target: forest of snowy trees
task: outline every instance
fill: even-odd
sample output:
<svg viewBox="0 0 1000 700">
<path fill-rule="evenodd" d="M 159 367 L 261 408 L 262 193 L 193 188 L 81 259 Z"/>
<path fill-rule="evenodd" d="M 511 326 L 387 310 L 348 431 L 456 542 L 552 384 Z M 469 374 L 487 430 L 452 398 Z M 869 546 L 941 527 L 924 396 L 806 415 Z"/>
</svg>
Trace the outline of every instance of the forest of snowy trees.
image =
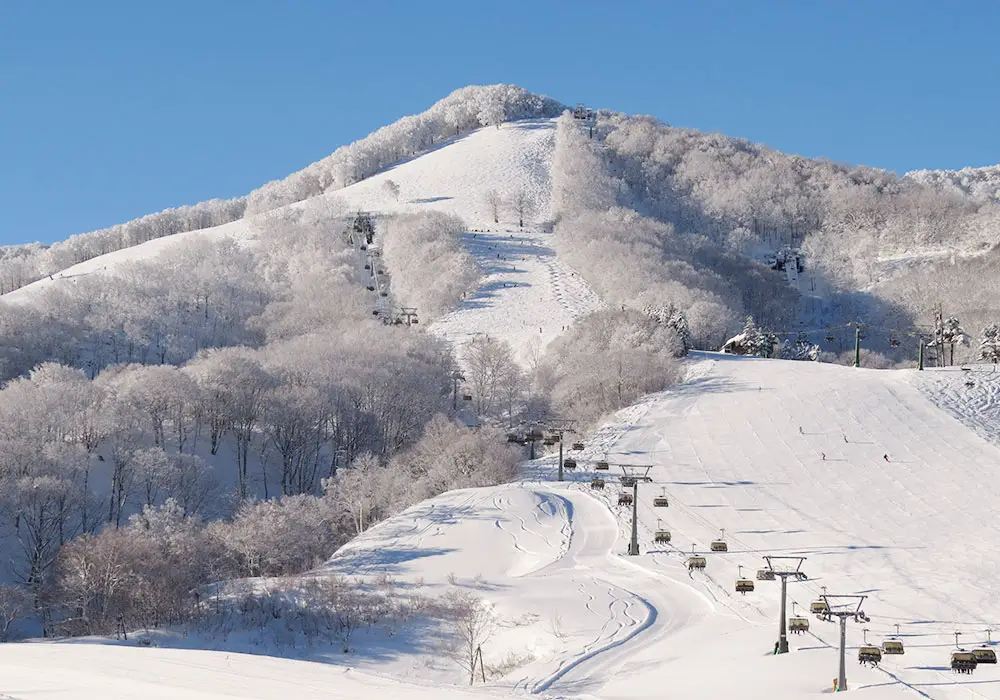
<svg viewBox="0 0 1000 700">
<path fill-rule="evenodd" d="M 948 186 L 949 178 L 917 173 L 901 178 L 890 172 L 792 156 L 741 139 L 671 127 L 653 119 L 599 111 L 592 139 L 568 114 L 560 120 L 553 173 L 553 203 L 559 250 L 604 296 L 641 309 L 650 297 L 674 303 L 685 312 L 697 347 L 717 347 L 751 315 L 765 328 L 784 328 L 797 309 L 797 294 L 761 264 L 766 253 L 786 244 L 802 251 L 817 288 L 810 291 L 824 299 L 835 322 L 858 321 L 907 334 L 932 323 L 932 310 L 940 307 L 978 329 L 1000 316 L 1000 295 L 989 281 L 997 273 L 996 232 L 1000 226 L 1000 204 L 972 182 L 991 183 L 990 169 L 966 175 L 966 187 Z M 925 250 L 922 263 L 895 261 Z M 915 355 L 916 342 L 895 352 Z M 889 333 L 886 329 L 879 340 L 887 353 Z"/>
</svg>

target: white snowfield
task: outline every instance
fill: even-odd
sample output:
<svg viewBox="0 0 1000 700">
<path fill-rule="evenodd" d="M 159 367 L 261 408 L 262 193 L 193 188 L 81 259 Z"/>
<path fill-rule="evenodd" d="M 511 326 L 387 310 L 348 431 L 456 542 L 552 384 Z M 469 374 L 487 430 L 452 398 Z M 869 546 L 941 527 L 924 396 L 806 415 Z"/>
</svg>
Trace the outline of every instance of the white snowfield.
<svg viewBox="0 0 1000 700">
<path fill-rule="evenodd" d="M 490 604 L 501 627 L 482 647 L 487 665 L 511 661 L 507 674 L 471 691 L 443 689 L 463 682 L 463 672 L 438 652 L 419 625 L 402 628 L 378 653 L 359 651 L 333 662 L 357 667 L 351 674 L 330 666 L 214 652 L 71 645 L 5 645 L 0 648 L 0 692 L 16 698 L 241 697 L 372 697 L 424 698 L 428 693 L 525 694 L 556 698 L 802 698 L 828 692 L 837 673 L 837 626 L 808 615 L 807 607 L 826 587 L 829 594 L 864 594 L 869 624 L 848 624 L 848 684 L 866 698 L 1000 698 L 1000 667 L 983 665 L 972 675 L 954 675 L 948 666 L 956 630 L 967 649 L 985 642 L 987 628 L 1000 630 L 1000 597 L 995 583 L 1000 556 L 992 525 L 1000 488 L 995 476 L 1000 450 L 949 414 L 972 416 L 991 388 L 958 384 L 965 373 L 857 370 L 838 366 L 700 354 L 692 359 L 689 381 L 620 412 L 614 420 L 589 437 L 565 483 L 555 482 L 555 457 L 543 456 L 517 484 L 447 493 L 383 522 L 339 551 L 321 571 L 366 576 L 389 574 L 411 591 L 436 596 L 458 589 L 472 591 Z M 810 619 L 810 633 L 790 636 L 791 654 L 774 656 L 780 583 L 755 580 L 755 590 L 743 597 L 734 591 L 739 564 L 752 580 L 766 555 L 802 556 L 809 581 L 789 584 L 789 606 Z M 626 557 L 631 509 L 617 506 L 616 470 L 593 472 L 594 462 L 605 457 L 613 464 L 651 465 L 652 483 L 639 486 L 640 557 Z M 884 656 L 879 668 L 861 667 L 856 654 L 865 634 L 876 645 L 896 633 L 907 648 L 904 656 Z M 930 384 L 954 384 L 944 411 L 925 398 Z M 707 569 L 689 575 L 684 561 L 693 548 L 707 558 Z M 728 553 L 708 551 L 724 527 Z M 652 542 L 657 527 L 671 531 L 670 544 Z M 608 481 L 604 490 L 590 490 L 590 480 L 600 474 Z M 652 498 L 666 494 L 670 506 L 655 509 Z M 146 694 L 151 683 L 174 694 Z"/>
</svg>

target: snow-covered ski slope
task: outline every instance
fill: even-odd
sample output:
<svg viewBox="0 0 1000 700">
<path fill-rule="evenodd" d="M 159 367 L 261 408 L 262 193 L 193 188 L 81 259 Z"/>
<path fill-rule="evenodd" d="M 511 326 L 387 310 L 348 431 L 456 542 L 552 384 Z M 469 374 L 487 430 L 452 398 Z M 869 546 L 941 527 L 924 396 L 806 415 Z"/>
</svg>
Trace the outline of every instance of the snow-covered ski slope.
<svg viewBox="0 0 1000 700">
<path fill-rule="evenodd" d="M 780 583 L 756 581 L 756 590 L 742 597 L 733 590 L 739 564 L 751 579 L 767 555 L 804 556 L 809 581 L 788 584 L 799 613 L 822 591 L 867 595 L 868 640 L 879 643 L 899 629 L 906 655 L 885 657 L 877 670 L 857 665 L 863 625 L 848 625 L 848 681 L 851 689 L 869 698 L 1000 698 L 1000 667 L 983 665 L 971 676 L 951 674 L 948 664 L 956 630 L 969 649 L 985 640 L 987 627 L 1000 631 L 1000 591 L 996 584 L 1000 547 L 994 538 L 1000 449 L 958 420 L 971 421 L 992 392 L 986 384 L 965 387 L 965 373 L 861 370 L 837 366 L 702 354 L 692 357 L 688 382 L 624 410 L 585 441 L 579 468 L 558 484 L 553 454 L 529 464 L 524 480 L 516 484 L 446 493 L 385 521 L 343 548 L 318 572 L 370 576 L 389 574 L 411 591 L 436 596 L 461 588 L 489 600 L 503 626 L 482 646 L 487 665 L 511 661 L 507 675 L 471 692 L 561 698 L 803 698 L 828 692 L 837 672 L 837 625 L 812 618 L 809 634 L 789 637 L 792 653 L 774 656 Z M 0 645 L 0 665 L 27 668 L 12 686 L 0 681 L 0 691 L 19 698 L 88 696 L 42 694 L 59 675 L 86 664 L 88 674 L 139 673 L 139 658 L 148 658 L 156 674 L 168 658 L 196 669 L 206 687 L 225 682 L 232 668 L 259 668 L 243 657 L 174 650 L 85 651 L 87 660 Z M 421 698 L 428 684 L 463 683 L 459 668 L 440 656 L 418 625 L 402 629 L 378 649 L 335 660 L 358 668 L 353 698 L 386 693 L 385 676 L 408 680 L 392 686 L 392 697 Z M 640 486 L 639 531 L 642 556 L 625 557 L 631 510 L 617 505 L 616 471 L 594 472 L 594 461 L 605 457 L 613 464 L 648 464 L 654 483 Z M 692 547 L 708 559 L 706 572 L 689 575 L 684 562 Z M 936 406 L 925 394 L 936 384 L 948 383 L 947 400 Z M 729 552 L 708 552 L 723 527 Z M 670 545 L 653 544 L 656 527 L 671 530 Z M 604 491 L 591 490 L 589 481 L 600 474 L 608 481 Z M 652 498 L 667 494 L 669 508 L 653 508 Z M 178 689 L 173 698 L 209 697 Z M 107 691 L 101 698 L 131 697 Z"/>
<path fill-rule="evenodd" d="M 541 230 L 550 213 L 550 169 L 554 147 L 555 119 L 521 121 L 480 129 L 452 139 L 426 154 L 401 163 L 352 186 L 286 207 L 300 211 L 323 210 L 333 199 L 350 212 L 360 210 L 386 214 L 439 210 L 460 216 L 472 230 L 462 239 L 481 267 L 484 276 L 480 287 L 430 330 L 460 346 L 476 334 L 501 335 L 514 347 L 517 357 L 525 364 L 578 317 L 600 307 L 602 302 L 589 286 L 556 256 L 551 246 L 551 234 Z M 28 301 L 44 289 L 71 284 L 85 276 L 103 273 L 133 261 L 151 260 L 162 253 L 201 239 L 231 238 L 252 246 L 261 219 L 275 214 L 269 213 L 208 229 L 169 236 L 94 258 L 0 297 L 14 303 Z M 526 199 L 525 228 L 518 227 L 517 197 Z M 494 190 L 499 197 L 499 224 L 495 223 L 488 193 Z M 385 184 L 390 180 L 400 187 L 398 198 Z"/>
<path fill-rule="evenodd" d="M 352 563 L 365 560 L 367 574 L 383 571 L 441 592 L 451 584 L 478 590 L 510 624 L 483 651 L 495 658 L 514 653 L 533 657 L 494 685 L 555 697 L 643 698 L 668 697 L 798 698 L 828 691 L 837 672 L 837 626 L 807 615 L 808 606 L 826 587 L 829 594 L 865 594 L 869 624 L 848 626 L 848 681 L 868 697 L 1000 698 L 1000 667 L 984 665 L 971 676 L 954 676 L 948 667 L 956 630 L 968 649 L 986 641 L 986 628 L 1000 629 L 1000 593 L 995 580 L 1000 557 L 992 523 L 1000 492 L 1000 450 L 948 414 L 974 414 L 988 389 L 964 394 L 955 389 L 944 411 L 925 397 L 929 385 L 950 380 L 941 372 L 892 372 L 704 354 L 693 359 L 689 382 L 625 410 L 588 440 L 568 483 L 555 483 L 555 457 L 542 457 L 521 484 L 445 494 L 377 527 L 335 556 L 329 567 L 339 571 L 356 570 Z M 793 653 L 774 657 L 780 583 L 755 581 L 757 590 L 743 597 L 734 591 L 739 564 L 749 579 L 764 565 L 763 555 L 806 557 L 807 582 L 789 584 L 789 597 L 811 621 L 810 634 L 790 637 Z M 655 483 L 640 486 L 639 521 L 642 557 L 624 557 L 632 510 L 618 506 L 613 466 L 603 492 L 590 490 L 594 460 L 606 458 L 613 464 L 648 464 Z M 867 626 L 869 640 L 878 644 L 897 631 L 907 647 L 905 656 L 885 656 L 878 670 L 859 666 L 856 656 Z M 418 656 L 395 659 L 393 673 L 438 677 L 443 670 Z M 684 561 L 693 548 L 708 557 L 707 571 L 689 576 Z M 729 552 L 711 553 L 708 546 L 724 529 Z M 657 527 L 672 531 L 669 546 L 652 543 Z M 653 508 L 652 498 L 668 496 L 668 508 Z"/>
</svg>

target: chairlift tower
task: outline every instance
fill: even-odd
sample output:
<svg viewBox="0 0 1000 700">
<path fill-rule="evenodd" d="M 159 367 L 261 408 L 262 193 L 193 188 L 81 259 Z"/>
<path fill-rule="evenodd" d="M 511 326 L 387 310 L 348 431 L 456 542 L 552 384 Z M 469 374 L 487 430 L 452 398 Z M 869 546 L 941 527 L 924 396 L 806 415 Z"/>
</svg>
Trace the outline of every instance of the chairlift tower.
<svg viewBox="0 0 1000 700">
<path fill-rule="evenodd" d="M 401 317 L 405 318 L 406 324 L 409 328 L 412 324 L 417 322 L 417 311 L 415 307 L 401 307 L 399 312 Z"/>
<path fill-rule="evenodd" d="M 632 518 L 631 537 L 627 554 L 634 557 L 640 554 L 638 539 L 637 522 L 638 490 L 638 482 L 653 482 L 648 473 L 653 465 L 620 464 L 615 466 L 621 467 L 623 474 L 621 480 L 624 487 L 630 480 L 633 489 L 632 508 Z"/>
<path fill-rule="evenodd" d="M 799 581 L 805 580 L 807 576 L 800 568 L 807 557 L 781 556 L 763 556 L 768 570 L 775 577 L 781 577 L 781 596 L 779 626 L 778 653 L 788 653 L 787 627 L 786 618 L 787 582 L 789 578 Z"/>
<path fill-rule="evenodd" d="M 855 622 L 864 623 L 869 622 L 870 618 L 860 609 L 867 595 L 836 595 L 823 593 L 821 597 L 827 604 L 827 611 L 818 616 L 822 621 L 832 622 L 834 617 L 839 619 L 840 630 L 838 691 L 847 690 L 846 669 L 846 625 L 848 620 L 852 618 Z"/>
<path fill-rule="evenodd" d="M 569 419 L 550 419 L 548 422 L 550 432 L 554 435 L 558 435 L 559 441 L 558 481 L 564 481 L 564 442 L 563 438 L 565 433 L 576 433 L 573 427 L 576 421 Z M 534 453 L 531 458 L 534 459 Z"/>
<path fill-rule="evenodd" d="M 453 410 L 457 413 L 457 388 L 460 381 L 465 383 L 465 378 L 462 372 L 458 369 L 454 369 L 451 374 L 451 376 L 453 383 Z"/>
</svg>

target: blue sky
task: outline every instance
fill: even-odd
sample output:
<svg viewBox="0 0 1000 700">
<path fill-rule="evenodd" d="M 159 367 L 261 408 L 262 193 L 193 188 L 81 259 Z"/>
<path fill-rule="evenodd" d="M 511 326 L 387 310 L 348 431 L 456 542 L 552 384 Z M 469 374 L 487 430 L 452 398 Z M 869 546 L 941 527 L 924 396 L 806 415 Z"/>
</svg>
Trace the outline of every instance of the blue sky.
<svg viewBox="0 0 1000 700">
<path fill-rule="evenodd" d="M 406 114 L 419 112 L 455 88 L 474 83 L 510 82 L 561 100 L 651 115 L 669 123 L 748 138 L 786 151 L 903 171 L 1000 163 L 999 51 L 1000 5 L 990 2 L 861 1 L 720 2 L 507 0 L 495 3 L 442 0 L 284 0 L 174 0 L 164 3 L 106 0 L 86 2 L 34 0 L 5 3 L 0 14 L 0 244 L 58 240 L 175 205 L 243 194 L 269 180 L 279 178 Z"/>
</svg>

